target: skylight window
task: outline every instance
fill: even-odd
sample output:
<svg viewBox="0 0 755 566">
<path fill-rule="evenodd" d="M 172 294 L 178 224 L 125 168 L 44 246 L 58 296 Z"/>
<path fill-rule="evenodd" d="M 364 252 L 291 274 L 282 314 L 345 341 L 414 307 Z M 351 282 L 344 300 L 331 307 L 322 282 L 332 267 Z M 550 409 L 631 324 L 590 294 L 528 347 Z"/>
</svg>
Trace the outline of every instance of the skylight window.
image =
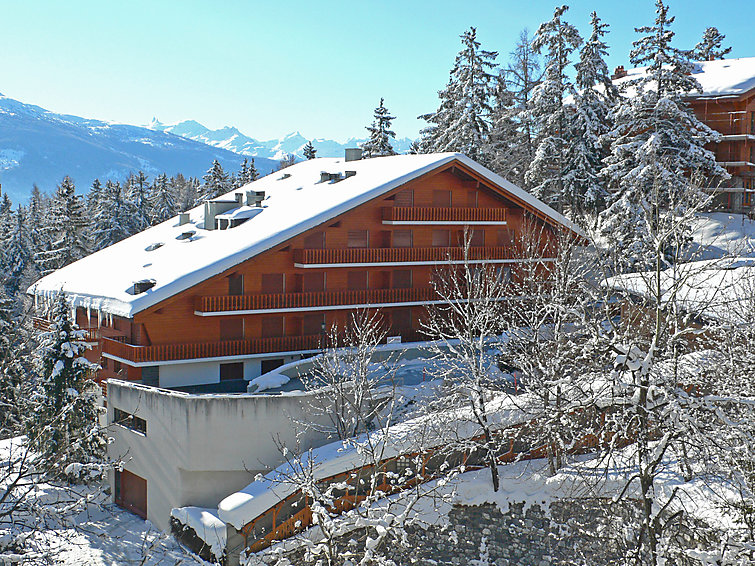
<svg viewBox="0 0 755 566">
<path fill-rule="evenodd" d="M 177 240 L 191 240 L 191 238 L 197 233 L 194 231 L 189 231 L 181 233 L 179 236 L 176 237 Z"/>
<path fill-rule="evenodd" d="M 161 242 L 157 242 L 147 246 L 144 251 L 153 251 L 165 245 Z"/>
<path fill-rule="evenodd" d="M 133 285 L 134 286 L 127 291 L 131 294 L 137 295 L 145 292 L 155 286 L 156 282 L 154 279 L 146 279 L 135 282 Z"/>
</svg>

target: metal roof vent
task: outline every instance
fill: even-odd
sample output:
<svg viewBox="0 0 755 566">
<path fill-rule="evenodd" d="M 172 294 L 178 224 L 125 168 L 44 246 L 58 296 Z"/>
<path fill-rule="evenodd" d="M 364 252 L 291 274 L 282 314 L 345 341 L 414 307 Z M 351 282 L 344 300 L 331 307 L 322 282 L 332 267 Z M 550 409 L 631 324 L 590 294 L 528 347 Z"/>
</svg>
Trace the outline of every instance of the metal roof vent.
<svg viewBox="0 0 755 566">
<path fill-rule="evenodd" d="M 188 213 L 180 213 L 179 216 L 179 222 L 178 224 L 179 226 L 187 224 L 190 222 L 190 214 Z"/>
<path fill-rule="evenodd" d="M 345 178 L 347 178 L 355 176 L 357 172 L 352 170 L 353 171 L 347 171 L 349 170 L 345 171 Z"/>
<path fill-rule="evenodd" d="M 362 160 L 362 148 L 345 148 L 345 162 L 353 161 Z"/>
</svg>

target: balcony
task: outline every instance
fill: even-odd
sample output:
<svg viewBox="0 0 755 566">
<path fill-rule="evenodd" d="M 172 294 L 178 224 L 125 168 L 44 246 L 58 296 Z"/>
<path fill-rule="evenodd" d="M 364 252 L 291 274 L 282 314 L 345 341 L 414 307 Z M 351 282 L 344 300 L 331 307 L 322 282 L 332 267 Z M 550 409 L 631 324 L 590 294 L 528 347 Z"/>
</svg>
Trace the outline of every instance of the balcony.
<svg viewBox="0 0 755 566">
<path fill-rule="evenodd" d="M 303 310 L 335 310 L 339 307 L 353 307 L 367 305 L 390 305 L 394 304 L 426 302 L 437 298 L 434 289 L 429 288 L 350 290 L 317 292 L 222 296 L 204 296 L 197 299 L 195 307 L 195 313 L 204 316 L 212 316 L 213 314 L 228 313 L 236 314 L 258 312 L 281 312 Z"/>
<path fill-rule="evenodd" d="M 335 249 L 294 249 L 294 265 L 301 268 L 342 267 L 353 266 L 357 267 L 378 266 L 399 264 L 408 265 L 431 265 L 449 263 L 461 263 L 465 261 L 463 247 L 451 248 L 432 247 L 428 248 L 357 248 Z M 510 247 L 469 247 L 468 261 L 474 263 L 490 262 L 499 263 L 512 259 L 512 251 Z"/>
<path fill-rule="evenodd" d="M 221 341 L 217 342 L 170 344 L 146 346 L 135 346 L 105 337 L 101 338 L 102 353 L 135 364 L 146 364 L 165 361 L 241 356 L 254 354 L 296 351 L 317 350 L 323 348 L 323 338 L 321 334 L 315 335 Z"/>
<path fill-rule="evenodd" d="M 506 225 L 506 208 L 455 208 L 403 207 L 388 207 L 383 209 L 383 224 L 400 225 Z"/>
<path fill-rule="evenodd" d="M 79 326 L 79 329 L 85 331 L 84 340 L 91 342 L 97 341 L 102 337 L 107 337 L 117 341 L 126 342 L 126 334 L 122 332 L 109 327 L 85 326 Z M 51 329 L 51 321 L 41 317 L 33 317 L 32 322 L 33 328 L 48 333 Z"/>
</svg>

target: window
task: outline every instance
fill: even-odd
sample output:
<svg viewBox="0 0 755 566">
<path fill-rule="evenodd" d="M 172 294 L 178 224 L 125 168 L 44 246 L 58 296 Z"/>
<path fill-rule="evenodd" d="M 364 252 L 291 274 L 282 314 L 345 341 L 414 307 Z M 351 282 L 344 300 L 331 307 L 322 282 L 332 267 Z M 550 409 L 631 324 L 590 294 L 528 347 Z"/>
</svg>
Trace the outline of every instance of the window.
<svg viewBox="0 0 755 566">
<path fill-rule="evenodd" d="M 155 387 L 159 386 L 159 366 L 147 366 L 141 368 L 142 372 L 142 384 L 146 385 L 155 386 Z"/>
<path fill-rule="evenodd" d="M 400 288 L 412 288 L 412 270 L 394 270 L 393 273 L 393 288 L 399 289 Z"/>
<path fill-rule="evenodd" d="M 413 207 L 414 200 L 413 197 L 413 190 L 409 189 L 404 189 L 395 194 L 395 207 Z"/>
<path fill-rule="evenodd" d="M 325 272 L 317 272 L 311 273 L 310 272 L 302 274 L 302 292 L 319 292 L 325 290 Z"/>
<path fill-rule="evenodd" d="M 284 330 L 284 320 L 282 316 L 277 316 L 275 317 L 266 317 L 262 319 L 261 327 L 262 333 L 262 338 L 273 338 L 282 337 Z"/>
<path fill-rule="evenodd" d="M 467 196 L 467 208 L 477 208 L 478 204 L 478 191 L 474 190 L 472 191 L 468 191 Z"/>
<path fill-rule="evenodd" d="M 432 247 L 449 247 L 450 243 L 450 230 L 432 230 Z"/>
<path fill-rule="evenodd" d="M 114 407 L 113 420 L 114 423 L 139 433 L 145 435 L 147 432 L 147 424 L 145 420 L 127 412 Z"/>
<path fill-rule="evenodd" d="M 242 380 L 244 376 L 244 366 L 243 362 L 236 362 L 232 363 L 224 363 L 220 364 L 220 381 L 235 380 Z"/>
<path fill-rule="evenodd" d="M 368 289 L 368 271 L 349 271 L 347 275 L 347 286 L 349 290 L 363 290 Z"/>
<path fill-rule="evenodd" d="M 411 329 L 411 309 L 406 308 L 402 309 L 396 309 L 391 313 L 392 327 L 393 331 L 407 330 Z"/>
<path fill-rule="evenodd" d="M 349 230 L 348 233 L 347 247 L 352 248 L 367 248 L 369 241 L 369 234 L 367 230 Z"/>
<path fill-rule="evenodd" d="M 268 294 L 279 293 L 283 293 L 285 289 L 284 286 L 284 274 L 280 273 L 276 273 L 272 274 L 262 274 L 261 278 L 262 288 L 262 293 Z"/>
<path fill-rule="evenodd" d="M 750 132 L 754 134 L 755 134 L 755 112 L 751 112 Z"/>
<path fill-rule="evenodd" d="M 510 247 L 513 242 L 513 237 L 512 233 L 510 229 L 506 229 L 502 230 L 497 230 L 497 247 Z"/>
<path fill-rule="evenodd" d="M 304 243 L 304 249 L 324 249 L 325 245 L 325 232 L 316 232 L 309 235 L 305 236 Z"/>
<path fill-rule="evenodd" d="M 243 318 L 230 318 L 220 317 L 220 341 L 235 340 L 240 340 L 244 338 L 244 322 Z"/>
<path fill-rule="evenodd" d="M 473 230 L 468 230 L 469 243 L 470 247 L 481 247 L 485 245 L 484 230 L 479 229 Z M 463 245 L 465 236 L 464 232 L 460 232 L 459 239 L 460 245 Z"/>
<path fill-rule="evenodd" d="M 228 295 L 243 295 L 244 292 L 243 275 L 234 273 L 228 277 Z"/>
<path fill-rule="evenodd" d="M 395 230 L 393 233 L 393 247 L 400 248 L 408 248 L 412 247 L 413 243 L 413 235 L 412 230 Z"/>
<path fill-rule="evenodd" d="M 442 207 L 446 208 L 451 206 L 451 191 L 447 190 L 433 190 L 433 207 Z"/>
<path fill-rule="evenodd" d="M 263 374 L 267 373 L 276 369 L 284 364 L 284 360 L 280 358 L 275 359 L 261 360 L 261 373 Z"/>
<path fill-rule="evenodd" d="M 314 314 L 303 317 L 302 322 L 302 335 L 312 335 L 323 334 L 325 331 L 324 324 L 325 322 L 323 314 Z"/>
<path fill-rule="evenodd" d="M 752 193 L 747 191 L 746 190 L 743 194 L 743 205 L 746 206 L 751 206 L 752 204 Z"/>
</svg>

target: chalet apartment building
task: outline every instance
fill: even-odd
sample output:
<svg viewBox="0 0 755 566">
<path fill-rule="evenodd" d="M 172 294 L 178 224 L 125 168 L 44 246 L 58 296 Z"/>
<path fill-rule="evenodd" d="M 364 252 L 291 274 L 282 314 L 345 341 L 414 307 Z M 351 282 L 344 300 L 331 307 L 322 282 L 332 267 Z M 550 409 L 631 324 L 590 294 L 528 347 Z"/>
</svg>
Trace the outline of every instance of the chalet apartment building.
<svg viewBox="0 0 755 566">
<path fill-rule="evenodd" d="M 720 142 L 711 145 L 707 148 L 715 153 L 717 162 L 731 174 L 731 178 L 715 190 L 714 208 L 737 212 L 752 213 L 755 209 L 755 57 L 696 62 L 694 75 L 702 87 L 702 93 L 692 93 L 687 101 L 699 119 L 722 135 Z M 612 78 L 617 86 L 645 72 L 643 68 L 626 70 L 622 67 L 617 67 Z"/>
<path fill-rule="evenodd" d="M 124 469 L 112 477 L 115 501 L 167 529 L 170 508 L 191 505 L 216 507 L 221 498 L 249 483 L 251 473 L 267 471 L 281 462 L 272 434 L 291 445 L 297 440 L 289 417 L 302 413 L 303 394 L 246 395 L 248 381 L 285 363 L 322 351 L 325 332 L 336 324 L 344 324 L 355 309 L 379 309 L 395 340 L 417 341 L 420 320 L 428 303 L 436 299 L 430 285 L 434 269 L 462 261 L 461 234 L 471 230 L 470 260 L 498 265 L 504 270 L 517 263 L 542 260 L 517 256 L 513 244 L 527 219 L 542 227 L 545 241 L 558 229 L 579 230 L 571 222 L 521 189 L 461 154 L 402 155 L 361 160 L 358 150 L 347 150 L 346 159 L 323 158 L 302 162 L 272 174 L 98 252 L 41 279 L 30 290 L 40 303 L 50 302 L 61 289 L 75 308 L 79 325 L 87 330 L 93 347 L 89 355 L 103 366 L 96 379 L 107 382 L 108 419 L 114 425 L 111 456 L 125 459 Z M 298 439 L 304 448 L 326 441 L 312 434 Z"/>
</svg>

